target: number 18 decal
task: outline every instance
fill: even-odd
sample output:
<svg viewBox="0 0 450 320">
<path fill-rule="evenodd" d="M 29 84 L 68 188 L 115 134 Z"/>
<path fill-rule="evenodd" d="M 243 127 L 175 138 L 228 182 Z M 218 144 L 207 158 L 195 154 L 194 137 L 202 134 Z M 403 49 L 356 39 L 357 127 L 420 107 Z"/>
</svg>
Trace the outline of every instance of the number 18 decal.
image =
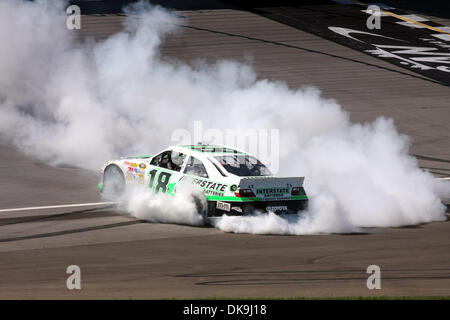
<svg viewBox="0 0 450 320">
<path fill-rule="evenodd" d="M 160 172 L 158 178 L 157 183 L 154 189 L 155 193 L 158 193 L 161 189 L 164 194 L 166 192 L 168 183 L 172 174 L 168 172 Z M 154 169 L 149 172 L 150 177 L 149 184 L 149 188 L 153 188 L 155 178 L 158 171 L 159 170 Z"/>
</svg>

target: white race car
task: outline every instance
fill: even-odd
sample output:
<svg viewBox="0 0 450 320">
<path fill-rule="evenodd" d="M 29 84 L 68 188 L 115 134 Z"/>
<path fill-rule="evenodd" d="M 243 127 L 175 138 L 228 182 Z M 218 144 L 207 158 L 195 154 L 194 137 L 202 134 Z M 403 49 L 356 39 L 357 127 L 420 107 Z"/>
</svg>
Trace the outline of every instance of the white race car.
<svg viewBox="0 0 450 320">
<path fill-rule="evenodd" d="M 178 186 L 182 184 L 188 184 L 201 190 L 203 199 L 195 198 L 198 211 L 205 218 L 214 216 L 251 214 L 257 211 L 263 212 L 284 213 L 296 213 L 307 208 L 308 199 L 303 187 L 304 177 L 274 177 L 266 166 L 253 156 L 245 152 L 223 146 L 200 144 L 196 145 L 172 146 L 153 156 L 139 156 L 122 158 L 108 162 L 102 169 L 101 181 L 98 186 L 100 191 L 109 195 L 120 195 L 128 185 L 141 185 L 146 188 L 150 188 L 156 193 L 165 193 L 176 196 Z"/>
</svg>

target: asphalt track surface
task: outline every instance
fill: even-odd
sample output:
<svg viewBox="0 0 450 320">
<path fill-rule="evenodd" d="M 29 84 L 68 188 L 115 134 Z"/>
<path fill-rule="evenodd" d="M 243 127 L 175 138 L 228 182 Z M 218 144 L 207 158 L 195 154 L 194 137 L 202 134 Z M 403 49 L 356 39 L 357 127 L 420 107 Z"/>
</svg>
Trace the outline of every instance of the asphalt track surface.
<svg viewBox="0 0 450 320">
<path fill-rule="evenodd" d="M 0 212 L 0 298 L 186 298 L 209 297 L 271 297 L 385 295 L 450 295 L 450 225 L 448 221 L 401 228 L 370 229 L 367 234 L 302 236 L 282 236 L 231 234 L 212 228 L 150 223 L 121 215 L 112 206 L 104 206 Z M 353 121 L 370 121 L 381 115 L 395 119 L 398 129 L 412 138 L 412 153 L 418 156 L 420 165 L 440 177 L 450 176 L 449 88 L 417 73 L 298 29 L 245 10 L 221 8 L 179 11 L 190 20 L 182 34 L 168 38 L 163 47 L 164 55 L 188 61 L 195 58 L 204 58 L 211 62 L 224 57 L 243 61 L 252 56 L 254 67 L 262 78 L 286 81 L 292 88 L 311 84 L 321 88 L 325 97 L 334 98 L 349 112 Z M 0 209 L 101 202 L 96 189 L 98 174 L 71 167 L 52 167 L 18 151 L 6 141 L 0 139 Z M 82 36 L 105 37 L 120 29 L 121 15 L 91 15 L 82 17 Z M 82 290 L 66 290 L 66 267 L 75 264 L 82 269 Z M 366 268 L 371 264 L 380 265 L 382 273 L 382 290 L 366 289 Z"/>
</svg>

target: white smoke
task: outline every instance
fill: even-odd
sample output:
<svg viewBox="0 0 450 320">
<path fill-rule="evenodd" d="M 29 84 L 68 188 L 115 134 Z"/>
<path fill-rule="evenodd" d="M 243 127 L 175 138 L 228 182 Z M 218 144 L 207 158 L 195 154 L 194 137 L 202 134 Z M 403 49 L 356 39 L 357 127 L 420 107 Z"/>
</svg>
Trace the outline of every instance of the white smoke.
<svg viewBox="0 0 450 320">
<path fill-rule="evenodd" d="M 206 206 L 206 200 L 200 197 L 202 191 L 185 188 L 188 186 L 178 186 L 177 195 L 173 196 L 168 194 L 160 193 L 156 194 L 148 189 L 138 188 L 127 190 L 120 201 L 119 209 L 121 208 L 135 217 L 139 219 L 153 222 L 182 224 L 199 226 L 204 224 L 203 218 L 198 212 L 194 196 L 198 196 L 198 199 L 204 201 L 203 206 Z"/>
<path fill-rule="evenodd" d="M 330 232 L 355 232 L 359 227 L 380 226 L 399 226 L 445 219 L 444 207 L 438 198 L 449 191 L 448 184 L 437 184 L 432 175 L 419 169 L 416 160 L 408 154 L 409 140 L 398 134 L 391 120 L 381 118 L 372 123 L 352 125 L 347 114 L 336 101 L 321 98 L 319 90 L 313 87 L 290 90 L 285 83 L 260 80 L 250 66 L 227 60 L 220 60 L 213 64 L 196 61 L 189 64 L 160 56 L 159 47 L 166 34 L 179 32 L 180 17 L 164 9 L 141 3 L 129 8 L 123 31 L 101 41 L 78 41 L 75 32 L 66 28 L 65 3 L 57 0 L 43 0 L 32 2 L 21 0 L 2 0 L 0 4 L 0 40 L 3 45 L 0 51 L 0 133 L 24 151 L 52 164 L 70 164 L 89 169 L 97 169 L 107 160 L 122 155 L 151 153 L 170 145 L 171 132 L 175 129 L 189 127 L 198 119 L 212 128 L 280 128 L 280 174 L 305 176 L 306 189 L 310 197 L 310 210 L 300 217 L 282 219 L 273 215 L 241 218 L 224 217 L 216 225 L 223 230 L 236 232 L 294 234 Z M 162 201 L 146 195 L 142 201 L 138 199 L 128 207 L 136 216 L 154 221 L 171 221 L 197 224 L 190 218 L 178 218 L 180 205 L 171 207 L 164 211 L 156 209 Z M 184 205 L 190 213 L 192 208 L 186 197 Z"/>
</svg>

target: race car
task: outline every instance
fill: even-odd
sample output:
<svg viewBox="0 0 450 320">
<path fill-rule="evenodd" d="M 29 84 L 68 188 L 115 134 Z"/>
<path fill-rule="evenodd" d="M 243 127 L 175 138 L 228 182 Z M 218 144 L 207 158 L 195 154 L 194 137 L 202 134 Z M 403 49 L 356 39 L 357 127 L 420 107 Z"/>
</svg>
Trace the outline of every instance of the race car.
<svg viewBox="0 0 450 320">
<path fill-rule="evenodd" d="M 189 145 L 172 146 L 152 156 L 147 155 L 121 158 L 117 160 L 110 161 L 101 169 L 101 180 L 98 187 L 103 194 L 118 196 L 123 193 L 128 185 L 141 185 L 146 188 L 150 188 L 154 193 L 164 193 L 175 196 L 183 184 L 199 189 L 201 200 L 197 194 L 193 195 L 197 209 L 204 219 L 225 214 L 230 215 L 248 215 L 257 212 L 272 212 L 276 214 L 289 213 L 296 213 L 307 208 L 308 198 L 303 187 L 304 177 L 274 177 L 266 166 L 253 156 L 243 151 L 228 147 L 217 145 L 198 144 Z"/>
</svg>

